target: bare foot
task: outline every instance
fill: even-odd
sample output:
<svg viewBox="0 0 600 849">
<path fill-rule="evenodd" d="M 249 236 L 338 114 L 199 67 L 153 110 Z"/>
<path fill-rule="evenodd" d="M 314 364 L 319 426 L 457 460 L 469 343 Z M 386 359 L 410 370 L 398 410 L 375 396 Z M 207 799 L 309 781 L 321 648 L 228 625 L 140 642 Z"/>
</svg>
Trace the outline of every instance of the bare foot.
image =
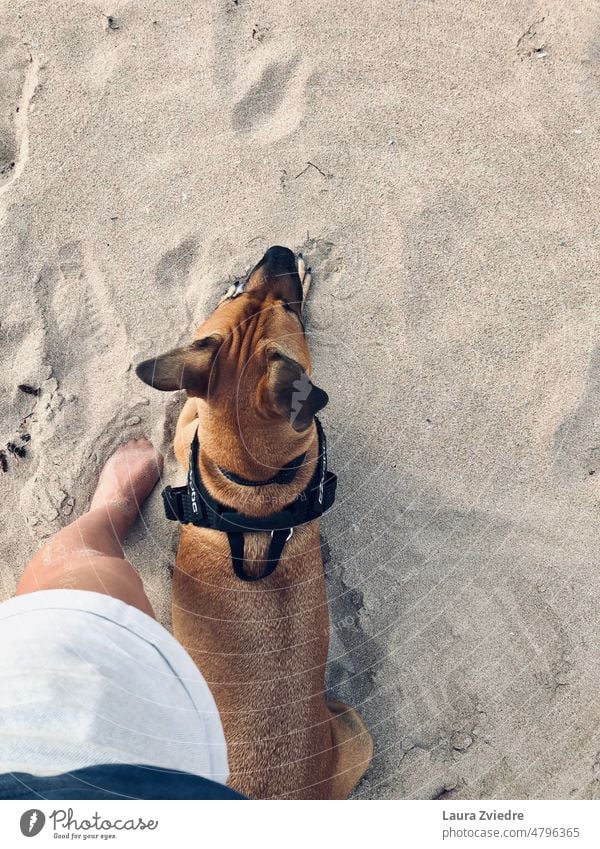
<svg viewBox="0 0 600 849">
<path fill-rule="evenodd" d="M 135 520 L 141 506 L 152 490 L 159 478 L 163 467 L 163 458 L 148 439 L 144 438 L 123 443 L 109 459 L 103 468 L 89 510 L 115 508 L 124 515 L 126 530 Z"/>
</svg>

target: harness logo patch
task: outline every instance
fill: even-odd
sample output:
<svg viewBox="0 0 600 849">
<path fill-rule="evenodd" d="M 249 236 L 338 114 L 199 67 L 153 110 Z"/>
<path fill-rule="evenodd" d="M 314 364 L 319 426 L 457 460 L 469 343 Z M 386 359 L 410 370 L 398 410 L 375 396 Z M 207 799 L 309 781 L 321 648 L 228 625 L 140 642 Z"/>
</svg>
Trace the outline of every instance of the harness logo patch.
<svg viewBox="0 0 600 849">
<path fill-rule="evenodd" d="M 20 828 L 23 835 L 29 837 L 33 837 L 39 834 L 44 827 L 46 818 L 43 812 L 38 809 L 31 809 L 22 814 L 20 821 Z"/>
</svg>

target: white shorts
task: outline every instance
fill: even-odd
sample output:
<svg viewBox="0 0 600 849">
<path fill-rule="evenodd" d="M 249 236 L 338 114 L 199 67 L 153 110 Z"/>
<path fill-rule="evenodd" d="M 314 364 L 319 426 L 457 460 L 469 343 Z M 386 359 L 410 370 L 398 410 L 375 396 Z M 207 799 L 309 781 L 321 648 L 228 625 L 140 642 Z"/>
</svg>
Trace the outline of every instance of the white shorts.
<svg viewBox="0 0 600 849">
<path fill-rule="evenodd" d="M 0 772 L 23 772 L 42 776 L 55 775 L 97 764 L 142 764 L 184 771 L 225 783 L 228 777 L 227 753 L 221 722 L 209 687 L 187 652 L 166 629 L 146 614 L 121 601 L 99 593 L 70 590 L 46 590 L 19 596 L 0 604 Z"/>
</svg>

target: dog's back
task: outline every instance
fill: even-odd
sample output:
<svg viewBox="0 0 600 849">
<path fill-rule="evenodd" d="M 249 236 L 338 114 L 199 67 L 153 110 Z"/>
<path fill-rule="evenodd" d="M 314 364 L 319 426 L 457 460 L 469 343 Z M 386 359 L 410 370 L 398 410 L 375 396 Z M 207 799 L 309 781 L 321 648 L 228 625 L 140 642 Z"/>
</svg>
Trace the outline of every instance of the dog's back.
<svg viewBox="0 0 600 849">
<path fill-rule="evenodd" d="M 233 575 L 227 541 L 215 532 L 186 528 L 182 529 L 173 586 L 173 631 L 200 667 L 215 697 L 224 726 L 231 772 L 230 785 L 254 798 L 296 796 L 300 798 L 329 798 L 331 794 L 332 758 L 330 719 L 323 689 L 328 640 L 328 619 L 318 531 L 310 525 L 298 529 L 272 576 L 254 584 L 243 584 Z M 269 535 L 248 535 L 245 547 L 247 557 L 265 559 Z"/>
</svg>

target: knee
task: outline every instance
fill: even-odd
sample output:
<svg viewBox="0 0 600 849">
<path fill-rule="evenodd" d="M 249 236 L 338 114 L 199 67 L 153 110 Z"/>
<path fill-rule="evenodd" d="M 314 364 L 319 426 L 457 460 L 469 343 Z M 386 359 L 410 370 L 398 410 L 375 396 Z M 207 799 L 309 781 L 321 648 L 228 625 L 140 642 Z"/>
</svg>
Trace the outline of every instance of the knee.
<svg viewBox="0 0 600 849">
<path fill-rule="evenodd" d="M 141 578 L 130 562 L 125 559 L 87 552 L 74 554 L 69 558 L 52 561 L 44 565 L 32 561 L 22 575 L 16 590 L 17 595 L 37 591 L 55 589 L 82 590 L 100 593 L 123 601 L 154 617 L 154 612 L 145 592 Z"/>
<path fill-rule="evenodd" d="M 133 588 L 142 588 L 142 582 L 132 565 L 126 560 L 109 556 L 88 548 L 83 548 L 63 556 L 60 552 L 44 551 L 40 552 L 25 569 L 18 586 L 17 594 L 46 589 L 84 589 L 103 585 L 112 586 L 115 582 L 128 584 Z"/>
</svg>

